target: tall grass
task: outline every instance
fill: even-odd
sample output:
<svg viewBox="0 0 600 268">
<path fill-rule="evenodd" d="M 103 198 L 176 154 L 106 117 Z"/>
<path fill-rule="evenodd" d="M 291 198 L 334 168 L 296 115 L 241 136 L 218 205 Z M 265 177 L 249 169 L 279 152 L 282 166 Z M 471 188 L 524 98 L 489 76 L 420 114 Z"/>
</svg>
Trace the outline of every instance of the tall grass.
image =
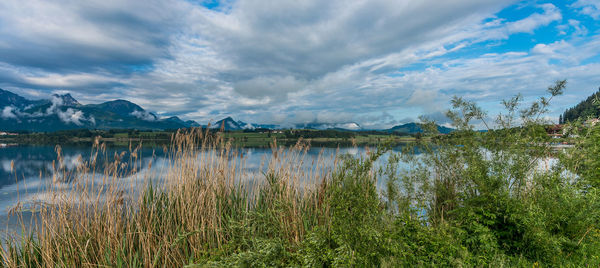
<svg viewBox="0 0 600 268">
<path fill-rule="evenodd" d="M 58 149 L 57 171 L 47 195 L 49 199 L 35 207 L 39 215 L 24 236 L 9 241 L 1 253 L 5 266 L 76 266 L 115 265 L 119 266 L 172 267 L 210 260 L 212 256 L 241 252 L 251 247 L 256 236 L 284 240 L 288 251 L 294 251 L 311 229 L 324 221 L 322 212 L 329 210 L 323 198 L 332 167 L 321 160 L 310 164 L 312 168 L 307 170 L 302 162 L 308 146 L 301 142 L 291 148 L 279 148 L 274 143 L 272 156 L 259 173 L 249 173 L 244 167 L 243 157 L 226 141 L 199 128 L 188 132 L 175 134 L 168 152 L 168 164 L 160 173 L 142 175 L 143 186 L 137 186 L 124 178 L 137 176 L 135 172 L 142 168 L 140 158 L 137 154 L 140 148 L 130 148 L 129 159 L 122 159 L 124 154 L 114 156 L 114 161 L 99 170 L 94 161 L 98 155 L 106 152 L 105 145 L 96 142 L 93 147 L 91 161 L 82 165 L 72 174 L 61 167 L 60 147 Z M 127 169 L 131 174 L 123 174 Z M 65 182 L 72 187 L 64 187 Z"/>
</svg>

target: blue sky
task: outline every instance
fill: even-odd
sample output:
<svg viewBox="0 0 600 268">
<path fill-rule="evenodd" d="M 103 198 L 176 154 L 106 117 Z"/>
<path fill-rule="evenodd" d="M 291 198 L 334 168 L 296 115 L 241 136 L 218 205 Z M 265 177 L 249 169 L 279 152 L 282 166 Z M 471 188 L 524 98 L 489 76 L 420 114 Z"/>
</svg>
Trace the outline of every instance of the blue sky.
<svg viewBox="0 0 600 268">
<path fill-rule="evenodd" d="M 0 87 L 31 98 L 47 98 L 50 94 L 69 92 L 82 103 L 94 103 L 115 99 L 127 99 L 164 116 L 174 115 L 204 123 L 229 116 L 249 122 L 264 123 L 340 123 L 356 122 L 367 128 L 379 128 L 416 120 L 419 115 L 425 115 L 447 124 L 443 116 L 452 96 L 457 95 L 477 102 L 492 114 L 499 112 L 501 101 L 521 92 L 529 101 L 541 95 L 557 79 L 568 79 L 567 92 L 553 103 L 548 119 L 555 120 L 561 112 L 596 91 L 600 85 L 600 0 L 544 1 L 460 0 L 387 1 L 383 0 L 361 1 L 286 1 L 248 0 L 226 1 L 209 0 L 87 1 L 4 0 L 0 2 Z"/>
</svg>

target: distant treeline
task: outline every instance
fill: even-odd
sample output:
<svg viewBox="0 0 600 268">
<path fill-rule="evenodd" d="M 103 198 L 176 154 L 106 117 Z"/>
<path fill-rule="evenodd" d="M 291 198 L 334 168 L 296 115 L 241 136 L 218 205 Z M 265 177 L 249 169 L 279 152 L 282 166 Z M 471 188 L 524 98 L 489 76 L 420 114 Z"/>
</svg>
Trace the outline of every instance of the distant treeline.
<svg viewBox="0 0 600 268">
<path fill-rule="evenodd" d="M 137 139 L 155 141 L 170 141 L 172 134 L 178 130 L 146 130 L 142 131 L 133 129 L 115 129 L 105 130 L 83 129 L 77 129 L 75 130 L 64 130 L 52 132 L 34 132 L 24 131 L 16 132 L 18 136 L 10 136 L 5 138 L 16 142 L 39 143 L 62 143 L 74 141 L 91 140 L 99 136 L 103 138 L 123 140 L 124 139 Z M 298 129 L 274 130 L 258 128 L 256 129 L 230 131 L 225 131 L 225 133 L 264 133 L 267 137 L 271 137 L 271 134 L 276 133 L 283 134 L 286 139 L 313 138 L 327 138 L 350 139 L 360 136 L 377 135 L 416 136 L 421 136 L 420 133 L 414 134 L 410 134 L 401 132 L 379 131 L 375 130 L 357 131 L 342 130 L 338 129 L 318 130 Z M 216 133 L 221 130 L 211 128 L 210 133 Z"/>
<path fill-rule="evenodd" d="M 293 138 L 351 138 L 359 136 L 378 135 L 412 136 L 419 135 L 417 134 L 411 134 L 403 132 L 394 131 L 372 130 L 365 130 L 355 131 L 340 129 L 315 130 L 313 129 L 296 129 L 278 130 L 274 130 L 262 128 L 258 128 L 254 129 L 246 129 L 241 132 L 248 133 L 269 133 L 280 132 L 284 134 L 286 138 L 292 139 Z"/>
<path fill-rule="evenodd" d="M 288 139 L 299 138 L 354 138 L 358 136 L 379 135 L 386 135 L 407 136 L 411 136 L 410 134 L 398 132 L 380 131 L 373 130 L 363 131 L 352 131 L 342 130 L 331 129 L 327 130 L 286 130 L 283 132 Z"/>
<path fill-rule="evenodd" d="M 575 106 L 566 110 L 559 118 L 559 123 L 562 124 L 569 122 L 575 121 L 578 119 L 586 119 L 590 117 L 596 118 L 600 117 L 600 109 L 598 108 L 598 104 L 596 100 L 600 100 L 600 87 L 599 90 L 595 93 L 590 96 L 585 100 L 581 102 Z"/>
<path fill-rule="evenodd" d="M 131 129 L 92 130 L 90 129 L 79 129 L 75 130 L 64 130 L 52 132 L 33 132 L 25 131 L 15 132 L 19 135 L 7 137 L 9 139 L 17 142 L 38 143 L 60 143 L 69 142 L 75 140 L 79 140 L 92 139 L 99 136 L 103 138 L 128 139 L 159 140 L 164 140 L 169 141 L 174 130 L 158 131 L 142 131 Z"/>
<path fill-rule="evenodd" d="M 356 136 L 356 133 L 347 131 L 327 130 L 284 130 L 285 137 L 289 139 L 306 138 L 352 138 Z"/>
</svg>

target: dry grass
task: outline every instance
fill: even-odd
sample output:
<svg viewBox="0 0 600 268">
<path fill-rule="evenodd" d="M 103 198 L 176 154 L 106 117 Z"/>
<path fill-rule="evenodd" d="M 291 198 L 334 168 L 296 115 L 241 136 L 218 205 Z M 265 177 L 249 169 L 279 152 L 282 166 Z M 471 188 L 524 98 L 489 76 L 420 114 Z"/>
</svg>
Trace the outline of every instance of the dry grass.
<svg viewBox="0 0 600 268">
<path fill-rule="evenodd" d="M 124 159 L 124 154 L 114 156 L 115 160 L 102 169 L 97 168 L 95 160 L 99 154 L 106 154 L 106 145 L 95 142 L 88 162 L 80 166 L 76 172 L 70 173 L 64 168 L 58 147 L 59 156 L 55 166 L 56 174 L 48 191 L 49 200 L 36 205 L 37 216 L 31 224 L 31 229 L 21 236 L 8 240 L 2 251 L 3 264 L 8 267 L 31 266 L 56 267 L 107 266 L 178 267 L 208 258 L 215 252 L 235 252 L 251 241 L 253 234 L 261 233 L 287 241 L 291 245 L 298 245 L 311 227 L 323 223 L 328 207 L 323 200 L 328 178 L 333 167 L 322 161 L 303 163 L 308 146 L 300 142 L 292 148 L 282 149 L 273 144 L 273 154 L 260 173 L 248 173 L 242 156 L 226 141 L 199 128 L 185 133 L 179 132 L 172 137 L 172 145 L 165 149 L 168 153 L 168 164 L 163 170 L 138 174 L 143 168 L 141 158 L 138 154 L 140 147 L 130 147 L 129 159 Z M 137 177 L 137 184 L 127 178 Z M 20 216 L 17 208 L 12 214 Z M 309 164 L 311 168 L 306 170 L 304 164 Z"/>
</svg>

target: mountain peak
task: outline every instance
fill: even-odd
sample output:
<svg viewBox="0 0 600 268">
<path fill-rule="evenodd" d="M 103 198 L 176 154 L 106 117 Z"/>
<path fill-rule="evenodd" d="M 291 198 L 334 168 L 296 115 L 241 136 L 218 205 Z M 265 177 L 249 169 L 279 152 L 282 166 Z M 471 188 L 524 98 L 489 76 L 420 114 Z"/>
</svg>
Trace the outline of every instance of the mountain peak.
<svg viewBox="0 0 600 268">
<path fill-rule="evenodd" d="M 186 125 L 192 127 L 200 127 L 201 125 L 195 121 L 193 120 L 189 120 L 185 121 Z"/>
<path fill-rule="evenodd" d="M 145 111 L 145 110 L 136 104 L 126 100 L 118 99 L 117 100 L 109 101 L 99 104 L 97 105 L 102 108 L 117 114 L 122 115 L 129 115 L 134 112 L 139 111 Z"/>
<path fill-rule="evenodd" d="M 186 127 L 197 127 L 201 125 L 196 122 L 197 121 L 191 120 L 184 121 L 177 116 L 172 116 L 163 120 L 168 121 L 180 124 Z"/>
<path fill-rule="evenodd" d="M 92 104 L 82 105 L 69 94 L 53 94 L 51 100 L 29 100 L 11 92 L 0 89 L 0 124 L 3 130 L 27 130 L 36 132 L 41 131 L 52 131 L 84 128 L 107 129 L 122 129 L 126 128 L 145 129 L 175 129 L 199 125 L 194 121 L 183 121 L 176 116 L 166 119 L 161 119 L 153 113 L 145 111 L 142 107 L 129 101 L 120 99 L 99 104 Z M 66 109 L 56 106 L 72 106 Z"/>
<path fill-rule="evenodd" d="M 421 124 L 413 122 L 409 122 L 411 123 L 407 123 L 400 125 L 395 126 L 389 129 L 389 131 L 396 132 L 401 132 L 409 134 L 422 133 L 423 131 Z M 448 134 L 454 131 L 454 129 L 443 126 L 436 124 L 439 133 L 444 134 Z"/>
<path fill-rule="evenodd" d="M 324 130 L 328 129 L 349 130 L 359 130 L 363 128 L 356 122 L 334 123 L 328 123 L 312 122 L 310 123 L 296 124 L 295 126 L 296 128 L 305 129 L 309 129 Z"/>
<path fill-rule="evenodd" d="M 61 99 L 63 103 L 63 105 L 68 106 L 76 106 L 81 105 L 76 99 L 72 97 L 70 93 L 67 93 L 62 95 L 56 94 L 51 95 L 55 98 Z"/>
<path fill-rule="evenodd" d="M 229 116 L 216 122 L 215 123 L 211 128 L 219 129 L 219 128 L 223 127 L 225 131 L 226 130 L 239 130 L 243 128 L 240 123 L 246 124 L 242 122 L 238 122 L 237 122 L 230 116 Z"/>
<path fill-rule="evenodd" d="M 186 123 L 177 116 L 172 116 L 167 118 L 164 120 L 180 123 L 184 124 L 182 123 Z"/>
<path fill-rule="evenodd" d="M 29 104 L 31 102 L 30 101 L 21 96 L 6 90 L 0 89 L 0 108 L 7 106 L 23 107 Z"/>
</svg>

